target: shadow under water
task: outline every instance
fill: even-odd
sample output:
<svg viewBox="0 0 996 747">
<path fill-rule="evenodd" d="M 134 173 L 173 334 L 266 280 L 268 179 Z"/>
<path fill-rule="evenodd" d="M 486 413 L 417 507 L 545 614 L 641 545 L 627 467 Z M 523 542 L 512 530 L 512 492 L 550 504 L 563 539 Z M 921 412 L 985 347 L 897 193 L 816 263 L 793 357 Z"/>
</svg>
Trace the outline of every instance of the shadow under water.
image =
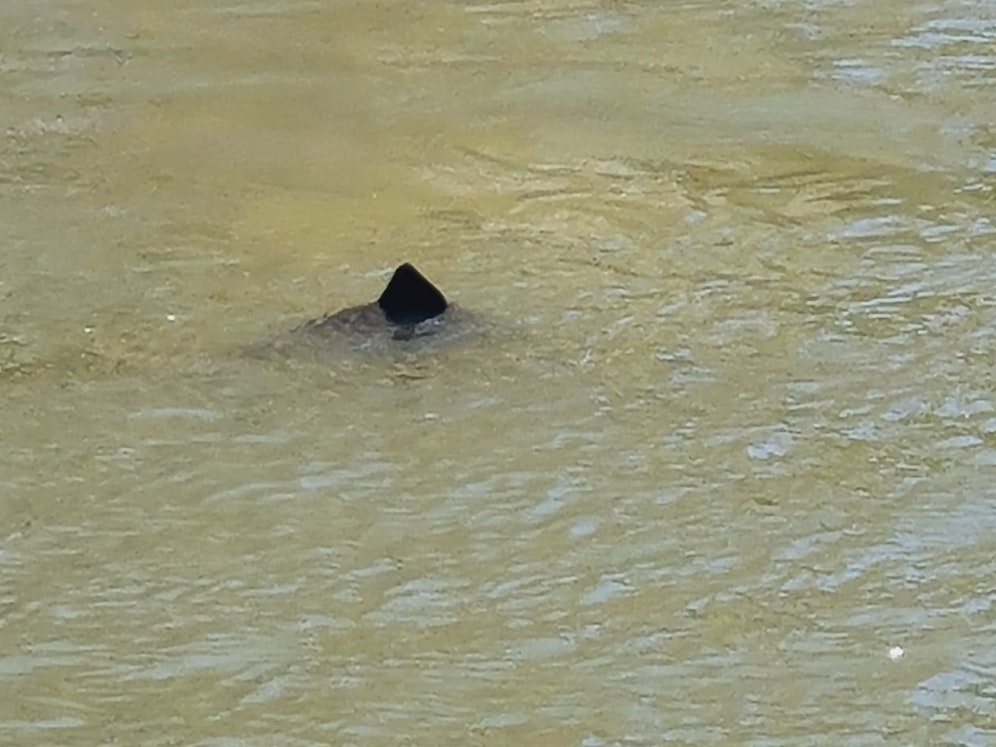
<svg viewBox="0 0 996 747">
<path fill-rule="evenodd" d="M 397 268 L 388 284 L 376 302 L 345 308 L 322 317 L 311 319 L 287 332 L 276 333 L 249 349 L 255 357 L 303 357 L 315 359 L 336 358 L 357 352 L 388 353 L 409 353 L 450 345 L 480 334 L 483 330 L 480 316 L 448 302 L 443 294 L 412 265 L 405 263 Z"/>
</svg>

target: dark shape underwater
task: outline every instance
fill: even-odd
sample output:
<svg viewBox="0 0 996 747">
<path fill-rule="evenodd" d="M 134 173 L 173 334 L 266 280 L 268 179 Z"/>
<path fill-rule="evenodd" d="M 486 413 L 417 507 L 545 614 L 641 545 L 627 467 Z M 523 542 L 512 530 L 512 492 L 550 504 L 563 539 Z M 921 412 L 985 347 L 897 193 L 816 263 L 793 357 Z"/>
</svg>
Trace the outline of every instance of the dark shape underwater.
<svg viewBox="0 0 996 747">
<path fill-rule="evenodd" d="M 462 340 L 481 331 L 479 316 L 448 302 L 444 295 L 411 264 L 405 263 L 397 268 L 377 301 L 347 308 L 310 320 L 287 332 L 273 336 L 252 348 L 253 354 L 263 357 L 307 357 L 327 360 L 362 352 L 381 354 L 436 349 Z"/>
<path fill-rule="evenodd" d="M 405 262 L 396 269 L 386 287 L 375 302 L 345 308 L 321 317 L 309 320 L 289 330 L 272 335 L 249 348 L 251 356 L 266 358 L 307 358 L 324 361 L 351 357 L 358 353 L 389 356 L 435 350 L 472 338 L 490 335 L 491 324 L 478 314 L 448 301 L 442 293 L 411 264 Z"/>
<path fill-rule="evenodd" d="M 343 343 L 354 349 L 386 349 L 389 343 L 430 336 L 443 338 L 460 337 L 468 317 L 447 301 L 445 296 L 414 267 L 406 262 L 395 270 L 390 281 L 376 302 L 346 308 L 329 315 L 308 321 L 293 331 L 296 337 L 305 337 L 311 347 L 326 346 L 331 349 Z"/>
</svg>

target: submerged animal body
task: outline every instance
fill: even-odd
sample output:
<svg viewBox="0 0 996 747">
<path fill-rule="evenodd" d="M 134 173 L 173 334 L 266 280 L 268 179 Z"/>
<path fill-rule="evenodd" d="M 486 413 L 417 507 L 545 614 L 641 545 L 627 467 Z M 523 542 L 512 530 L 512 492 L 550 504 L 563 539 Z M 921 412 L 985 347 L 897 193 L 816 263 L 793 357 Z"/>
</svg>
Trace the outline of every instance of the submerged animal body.
<svg viewBox="0 0 996 747">
<path fill-rule="evenodd" d="M 359 337 L 372 337 L 387 334 L 394 340 L 405 340 L 432 333 L 439 328 L 445 314 L 451 307 L 441 292 L 408 262 L 396 269 L 390 281 L 376 302 L 344 309 L 324 317 L 307 321 L 299 330 L 306 333 L 331 336 L 349 335 Z"/>
<path fill-rule="evenodd" d="M 405 354 L 441 348 L 465 339 L 482 331 L 481 320 L 478 315 L 449 302 L 442 293 L 411 264 L 405 263 L 396 269 L 384 290 L 375 302 L 349 307 L 306 322 L 287 332 L 279 333 L 250 348 L 254 356 L 268 358 L 309 358 L 323 361 L 347 358 L 359 353 L 382 355 Z"/>
<path fill-rule="evenodd" d="M 353 357 L 358 354 L 389 357 L 438 350 L 482 334 L 488 336 L 490 327 L 481 316 L 448 301 L 442 293 L 411 264 L 406 263 L 397 267 L 386 287 L 375 302 L 345 308 L 330 314 L 307 321 L 289 330 L 272 335 L 248 348 L 249 355 L 262 358 L 302 358 L 320 361 L 335 361 Z"/>
</svg>

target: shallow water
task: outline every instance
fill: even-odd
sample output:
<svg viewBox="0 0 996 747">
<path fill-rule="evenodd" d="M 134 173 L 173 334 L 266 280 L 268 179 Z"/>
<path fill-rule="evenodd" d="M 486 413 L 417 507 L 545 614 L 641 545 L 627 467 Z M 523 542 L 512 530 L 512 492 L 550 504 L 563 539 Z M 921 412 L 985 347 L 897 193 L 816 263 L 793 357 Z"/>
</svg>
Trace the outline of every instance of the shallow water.
<svg viewBox="0 0 996 747">
<path fill-rule="evenodd" d="M 988 745 L 996 740 L 994 406 L 996 111 L 996 6 L 986 2 L 439 3 L 10 1 L 0 4 L 0 311 L 0 742 L 12 744 L 289 745 Z M 459 304 L 488 319 L 487 334 L 455 344 L 261 360 L 245 351 L 311 317 L 376 298 L 394 265 L 411 260 Z"/>
</svg>

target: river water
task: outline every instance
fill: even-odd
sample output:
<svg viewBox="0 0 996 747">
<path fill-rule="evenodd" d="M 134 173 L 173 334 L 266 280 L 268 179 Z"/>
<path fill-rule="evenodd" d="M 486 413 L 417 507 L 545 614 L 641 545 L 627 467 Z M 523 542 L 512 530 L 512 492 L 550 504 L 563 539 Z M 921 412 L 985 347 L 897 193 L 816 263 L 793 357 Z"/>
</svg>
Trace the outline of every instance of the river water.
<svg viewBox="0 0 996 747">
<path fill-rule="evenodd" d="M 0 737 L 2 745 L 194 745 L 201 747 L 340 745 L 996 745 L 996 257 L 996 3 L 974 0 L 612 2 L 555 0 L 468 2 L 6 0 L 0 7 Z M 322 357 L 256 357 L 247 350 L 308 318 L 375 298 L 395 265 L 409 260 L 486 325 L 458 343 Z"/>
</svg>

